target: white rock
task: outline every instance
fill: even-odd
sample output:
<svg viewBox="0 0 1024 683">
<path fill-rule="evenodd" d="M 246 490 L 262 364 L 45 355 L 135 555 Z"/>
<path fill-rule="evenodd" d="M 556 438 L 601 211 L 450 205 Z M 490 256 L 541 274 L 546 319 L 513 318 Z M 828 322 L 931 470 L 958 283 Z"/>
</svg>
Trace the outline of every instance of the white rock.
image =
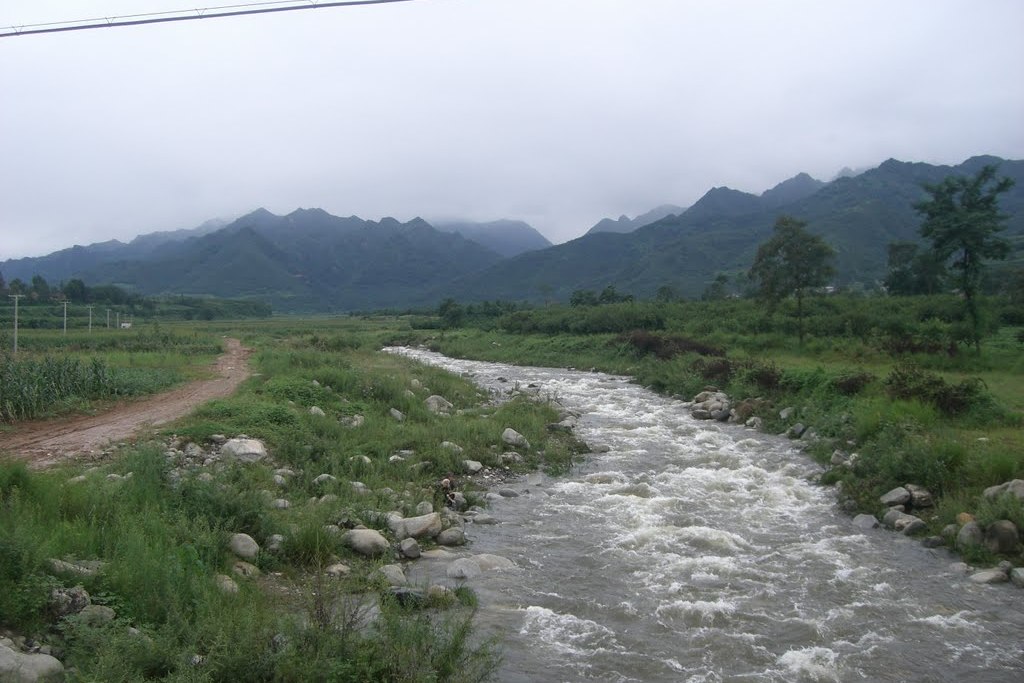
<svg viewBox="0 0 1024 683">
<path fill-rule="evenodd" d="M 32 654 L 19 652 L 5 644 L 0 644 L 0 681 L 15 683 L 32 683 L 55 682 L 64 680 L 64 668 L 60 661 L 48 654 Z"/>
<path fill-rule="evenodd" d="M 351 529 L 343 536 L 343 542 L 354 551 L 365 556 L 375 557 L 383 554 L 389 550 L 390 546 L 387 540 L 378 531 L 371 529 Z"/>
<path fill-rule="evenodd" d="M 319 406 L 313 406 L 309 408 L 309 414 L 318 417 L 325 417 L 325 413 Z"/>
<path fill-rule="evenodd" d="M 530 445 L 527 439 L 521 434 L 515 430 L 509 427 L 504 430 L 501 437 L 503 442 L 514 447 L 529 449 Z"/>
<path fill-rule="evenodd" d="M 233 458 L 243 462 L 257 462 L 267 457 L 267 451 L 265 446 L 262 441 L 256 439 L 242 438 L 234 438 L 226 442 L 221 448 L 221 455 L 228 458 Z"/>
<path fill-rule="evenodd" d="M 236 533 L 231 538 L 229 542 L 229 548 L 233 554 L 242 559 L 255 559 L 258 555 L 260 548 L 257 542 L 249 535 L 242 533 Z"/>
</svg>

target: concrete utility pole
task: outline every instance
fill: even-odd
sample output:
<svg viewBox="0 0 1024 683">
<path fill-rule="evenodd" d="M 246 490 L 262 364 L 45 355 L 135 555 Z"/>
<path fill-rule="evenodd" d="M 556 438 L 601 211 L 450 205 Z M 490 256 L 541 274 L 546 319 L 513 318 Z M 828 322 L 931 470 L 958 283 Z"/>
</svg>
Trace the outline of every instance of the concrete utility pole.
<svg viewBox="0 0 1024 683">
<path fill-rule="evenodd" d="M 94 306 L 92 305 L 87 305 L 86 307 L 88 311 L 89 317 L 88 330 L 91 334 L 92 326 L 92 313 Z"/>
<path fill-rule="evenodd" d="M 120 311 L 116 312 L 116 329 L 120 329 Z"/>
<path fill-rule="evenodd" d="M 67 309 L 68 303 L 66 300 L 62 302 L 63 304 L 63 333 L 66 337 L 67 329 Z"/>
<path fill-rule="evenodd" d="M 109 329 L 110 327 L 110 308 L 106 309 L 106 328 Z"/>
<path fill-rule="evenodd" d="M 25 295 L 19 294 L 7 295 L 14 300 L 15 307 L 14 316 L 14 326 L 13 349 L 14 354 L 16 354 L 18 350 L 18 307 L 19 299 Z"/>
</svg>

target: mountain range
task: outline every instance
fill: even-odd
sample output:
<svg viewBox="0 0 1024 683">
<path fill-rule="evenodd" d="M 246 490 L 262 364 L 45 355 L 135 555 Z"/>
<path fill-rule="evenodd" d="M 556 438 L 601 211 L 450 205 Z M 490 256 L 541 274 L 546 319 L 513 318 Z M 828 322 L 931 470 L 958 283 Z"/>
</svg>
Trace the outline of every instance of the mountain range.
<svg viewBox="0 0 1024 683">
<path fill-rule="evenodd" d="M 645 299 L 666 285 L 682 296 L 696 297 L 717 274 L 738 275 L 749 268 L 758 245 L 771 234 L 776 217 L 787 213 L 807 222 L 809 231 L 823 236 L 836 250 L 837 285 L 870 286 L 885 276 L 888 243 L 916 239 L 920 220 L 912 204 L 926 196 L 921 184 L 939 182 L 949 174 L 974 175 L 984 164 L 999 163 L 999 175 L 1012 177 L 1017 184 L 1000 199 L 1017 260 L 1024 260 L 1024 162 L 980 155 L 953 167 L 889 160 L 872 169 L 825 183 L 802 173 L 759 195 L 716 186 L 689 208 L 666 204 L 635 218 L 604 219 L 576 240 L 555 246 L 522 221 L 495 221 L 490 223 L 369 220 L 333 216 L 319 209 L 300 209 L 282 217 L 260 209 L 229 223 L 212 221 L 194 229 L 143 235 L 128 243 L 113 241 L 74 247 L 40 257 L 0 262 L 0 271 L 8 281 L 40 274 L 52 283 L 77 277 L 90 284 L 117 284 L 145 294 L 180 294 L 264 298 L 279 312 L 330 312 L 433 305 L 447 296 L 463 301 L 567 299 L 575 289 L 601 290 L 608 285 Z"/>
</svg>

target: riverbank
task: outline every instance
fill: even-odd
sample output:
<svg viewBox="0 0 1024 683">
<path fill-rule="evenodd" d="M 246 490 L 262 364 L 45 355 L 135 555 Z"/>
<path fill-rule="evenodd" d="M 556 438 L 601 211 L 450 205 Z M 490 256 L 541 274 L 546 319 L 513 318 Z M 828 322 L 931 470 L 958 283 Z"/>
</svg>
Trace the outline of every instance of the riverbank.
<svg viewBox="0 0 1024 683">
<path fill-rule="evenodd" d="M 0 625 L 12 639 L 0 642 L 3 665 L 41 665 L 44 678 L 55 660 L 66 674 L 92 680 L 282 681 L 333 680 L 471 681 L 485 679 L 498 658 L 496 646 L 473 638 L 473 592 L 457 586 L 403 590 L 396 566 L 460 540 L 459 520 L 445 511 L 439 481 L 454 473 L 463 502 L 470 506 L 484 491 L 467 473 L 473 462 L 499 471 L 566 470 L 578 446 L 569 438 L 545 429 L 559 414 L 547 403 L 514 399 L 497 403 L 463 378 L 379 352 L 375 336 L 353 327 L 321 329 L 314 320 L 273 329 L 241 329 L 255 372 L 234 395 L 199 405 L 190 416 L 165 428 L 159 440 L 112 448 L 101 462 L 30 471 L 24 463 L 8 460 L 0 464 Z M 508 431 L 519 435 L 524 445 L 510 445 Z"/>
</svg>

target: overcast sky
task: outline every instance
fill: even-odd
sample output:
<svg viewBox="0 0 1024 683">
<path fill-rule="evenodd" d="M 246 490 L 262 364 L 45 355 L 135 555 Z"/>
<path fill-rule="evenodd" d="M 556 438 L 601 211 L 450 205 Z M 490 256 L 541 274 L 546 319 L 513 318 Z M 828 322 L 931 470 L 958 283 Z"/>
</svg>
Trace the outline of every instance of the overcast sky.
<svg viewBox="0 0 1024 683">
<path fill-rule="evenodd" d="M 0 38 L 0 260 L 159 230 L 191 228 L 213 217 L 233 218 L 261 206 L 277 214 L 316 206 L 337 215 L 526 220 L 556 243 L 577 237 L 603 217 L 633 216 L 663 203 L 690 204 L 715 185 L 758 193 L 803 170 L 828 181 L 843 167 L 871 167 L 888 158 L 953 165 L 977 153 L 1024 159 L 1024 3 L 1019 0 L 771 0 L 415 0 L 393 4 Z M 249 0 L 0 0 L 0 26 L 242 3 Z"/>
</svg>

